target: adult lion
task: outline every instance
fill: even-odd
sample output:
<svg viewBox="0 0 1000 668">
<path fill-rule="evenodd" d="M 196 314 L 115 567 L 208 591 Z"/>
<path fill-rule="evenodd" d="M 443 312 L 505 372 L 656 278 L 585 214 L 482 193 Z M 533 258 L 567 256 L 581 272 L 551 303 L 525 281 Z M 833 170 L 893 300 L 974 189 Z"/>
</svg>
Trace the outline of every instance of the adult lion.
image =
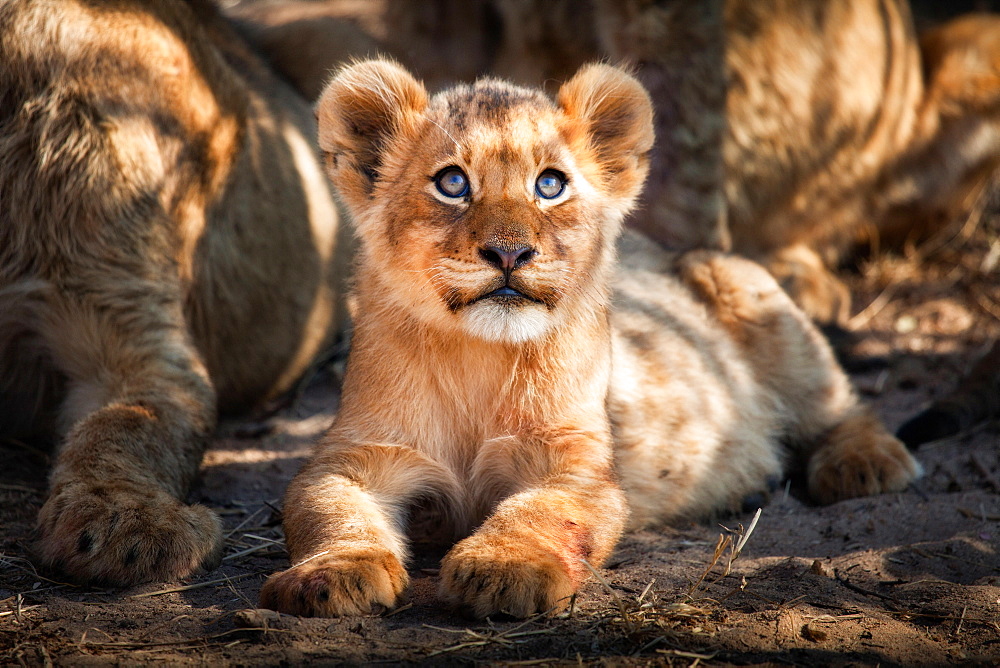
<svg viewBox="0 0 1000 668">
<path fill-rule="evenodd" d="M 207 0 L 118 0 L 11 0 L 0 5 L 0 436 L 46 435 L 59 440 L 49 493 L 38 519 L 40 560 L 79 580 L 122 585 L 185 575 L 218 562 L 221 545 L 220 521 L 208 508 L 183 503 L 218 412 L 243 409 L 286 389 L 328 340 L 337 323 L 338 272 L 336 266 L 338 216 L 313 149 L 315 130 L 308 105 L 267 70 Z"/>
</svg>

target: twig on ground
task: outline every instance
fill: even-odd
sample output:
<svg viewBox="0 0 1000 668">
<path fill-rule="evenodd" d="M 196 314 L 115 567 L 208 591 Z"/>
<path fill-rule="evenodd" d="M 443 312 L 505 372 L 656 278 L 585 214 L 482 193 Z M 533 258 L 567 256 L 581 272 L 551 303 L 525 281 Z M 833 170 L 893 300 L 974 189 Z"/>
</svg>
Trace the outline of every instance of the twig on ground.
<svg viewBox="0 0 1000 668">
<path fill-rule="evenodd" d="M 845 578 L 841 576 L 839 569 L 834 569 L 834 575 L 836 580 L 847 588 L 857 593 L 881 599 L 898 606 L 902 605 L 897 599 L 859 586 L 852 583 Z"/>
<path fill-rule="evenodd" d="M 701 654 L 693 652 L 670 649 L 657 649 L 656 653 L 679 658 L 695 659 L 694 663 L 690 664 L 691 668 L 697 665 L 699 661 L 713 659 L 716 655 L 716 653 L 708 654 Z"/>
<path fill-rule="evenodd" d="M 34 605 L 23 607 L 19 605 L 16 609 L 2 612 L 0 612 L 0 617 L 10 616 L 13 615 L 20 623 L 20 615 L 24 612 L 32 610 L 43 606 L 39 605 Z"/>
<path fill-rule="evenodd" d="M 44 581 L 60 587 L 64 586 L 78 589 L 79 585 L 53 580 L 39 574 L 29 559 L 0 553 L 0 564 L 2 564 L 21 571 L 30 575 L 38 580 Z M 29 567 L 20 566 L 17 562 L 24 562 Z"/>
<path fill-rule="evenodd" d="M 974 452 L 970 452 L 970 460 L 981 475 L 995 492 L 1000 492 L 1000 483 L 988 468 L 981 461 Z"/>
<path fill-rule="evenodd" d="M 390 617 L 407 610 L 413 607 L 413 603 L 409 603 L 405 605 L 394 609 L 381 616 L 384 618 Z"/>
<path fill-rule="evenodd" d="M 972 519 L 980 519 L 986 521 L 1000 521 L 1000 514 L 996 514 L 976 513 L 964 507 L 958 507 L 956 510 L 965 517 Z"/>
<path fill-rule="evenodd" d="M 636 604 L 641 606 L 644 599 L 651 589 L 655 582 L 655 578 L 653 578 L 646 587 L 637 599 Z"/>
<path fill-rule="evenodd" d="M 132 595 L 128 598 L 143 598 L 167 594 L 194 590 L 203 588 L 218 584 L 228 583 L 232 581 L 238 580 L 267 573 L 267 571 L 258 571 L 258 572 L 242 574 L 184 586 L 169 588 L 155 591 Z"/>
<path fill-rule="evenodd" d="M 273 546 L 269 544 L 261 544 L 224 556 L 221 560 L 227 561 L 252 554 L 265 549 L 269 549 Z"/>
<path fill-rule="evenodd" d="M 961 631 L 965 618 L 968 606 L 964 606 L 957 626 L 954 632 L 953 631 L 953 636 L 957 636 Z"/>
<path fill-rule="evenodd" d="M 296 633 L 292 630 L 269 628 L 237 628 L 216 634 L 183 640 L 154 642 L 101 642 L 95 643 L 86 641 L 86 633 L 81 639 L 79 646 L 89 648 L 108 648 L 138 650 L 150 648 L 196 645 L 200 643 L 207 643 L 233 634 L 257 631 L 272 633 Z"/>
</svg>

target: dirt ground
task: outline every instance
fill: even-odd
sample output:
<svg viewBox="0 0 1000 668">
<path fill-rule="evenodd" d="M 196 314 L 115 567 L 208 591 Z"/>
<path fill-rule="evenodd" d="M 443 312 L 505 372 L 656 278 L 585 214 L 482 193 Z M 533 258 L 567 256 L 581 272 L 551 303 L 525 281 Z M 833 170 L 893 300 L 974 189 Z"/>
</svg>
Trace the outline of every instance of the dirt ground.
<svg viewBox="0 0 1000 668">
<path fill-rule="evenodd" d="M 336 410 L 336 367 L 322 368 L 290 403 L 267 420 L 225 423 L 205 461 L 202 480 L 190 499 L 217 509 L 229 529 L 224 566 L 202 577 L 123 590 L 85 588 L 59 582 L 54 574 L 37 572 L 30 561 L 30 532 L 42 500 L 48 454 L 23 443 L 0 442 L 0 613 L 0 664 L 45 666 L 165 663 L 189 665 L 407 664 L 600 665 L 885 665 L 1000 664 L 1000 425 L 992 422 L 958 438 L 925 445 L 918 453 L 927 475 L 907 492 L 814 508 L 782 488 L 763 507 L 760 519 L 727 576 L 733 542 L 714 555 L 720 535 L 736 540 L 752 514 L 723 520 L 733 533 L 714 523 L 692 524 L 626 536 L 606 567 L 581 590 L 570 612 L 556 618 L 472 621 L 446 610 L 435 601 L 437 555 L 420 555 L 410 572 L 414 582 L 408 605 L 384 616 L 337 619 L 301 619 L 252 611 L 265 576 L 287 565 L 279 521 L 282 490 Z M 907 252 L 870 261 L 848 276 L 856 297 L 855 383 L 892 429 L 932 398 L 945 394 L 1000 330 L 1000 206 L 993 201 L 984 216 Z"/>
</svg>

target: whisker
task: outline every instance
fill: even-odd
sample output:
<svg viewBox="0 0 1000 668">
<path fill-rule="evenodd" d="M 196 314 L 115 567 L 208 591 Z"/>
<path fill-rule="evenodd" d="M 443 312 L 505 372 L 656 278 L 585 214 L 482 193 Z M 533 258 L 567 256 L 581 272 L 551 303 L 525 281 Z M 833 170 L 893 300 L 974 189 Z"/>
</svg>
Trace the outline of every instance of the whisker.
<svg viewBox="0 0 1000 668">
<path fill-rule="evenodd" d="M 460 149 L 461 147 L 458 141 L 442 126 L 431 118 L 427 117 L 428 121 L 440 129 L 448 138 L 452 140 L 455 145 L 456 149 Z"/>
</svg>

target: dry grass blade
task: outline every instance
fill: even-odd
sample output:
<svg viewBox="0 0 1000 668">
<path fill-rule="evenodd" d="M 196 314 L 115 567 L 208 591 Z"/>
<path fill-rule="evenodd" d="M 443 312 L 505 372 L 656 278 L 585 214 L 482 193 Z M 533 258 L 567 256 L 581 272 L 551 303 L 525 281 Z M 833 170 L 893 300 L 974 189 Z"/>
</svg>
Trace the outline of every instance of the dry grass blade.
<svg viewBox="0 0 1000 668">
<path fill-rule="evenodd" d="M 263 512 L 267 507 L 267 505 L 263 505 L 255 511 L 250 514 L 245 518 L 234 528 L 225 534 L 225 538 L 229 538 L 238 532 L 242 528 L 248 524 Z"/>
<path fill-rule="evenodd" d="M 383 619 L 384 618 L 390 617 L 410 609 L 414 607 L 412 603 L 406 603 L 408 604 L 396 608 L 382 615 Z"/>
<path fill-rule="evenodd" d="M 688 597 L 693 598 L 696 591 L 705 581 L 719 563 L 728 548 L 729 554 L 722 572 L 714 582 L 717 582 L 731 573 L 733 563 L 738 559 L 754 530 L 762 514 L 762 509 L 759 507 L 746 530 L 740 523 L 737 530 L 733 530 L 723 526 L 727 533 L 719 535 L 712 557 L 699 578 L 689 588 Z"/>
<path fill-rule="evenodd" d="M 10 616 L 13 615 L 18 616 L 22 613 L 38 608 L 43 607 L 40 605 L 32 605 L 30 606 L 20 607 L 16 610 L 12 610 L 8 611 L 0 612 L 0 617 Z"/>
<path fill-rule="evenodd" d="M 736 545 L 730 564 L 738 558 L 743 548 L 746 544 L 753 532 L 762 514 L 762 508 L 758 508 L 750 524 L 745 532 L 741 532 L 740 538 Z"/>
<path fill-rule="evenodd" d="M 272 548 L 272 544 L 260 544 L 225 556 L 222 560 L 227 561 L 249 555 L 263 550 Z"/>
<path fill-rule="evenodd" d="M 132 595 L 128 598 L 143 598 L 204 588 L 218 584 L 224 584 L 249 577 L 265 574 L 268 571 L 260 571 L 253 573 L 249 573 L 217 579 L 195 584 L 164 589 L 155 591 Z"/>
<path fill-rule="evenodd" d="M 952 635 L 957 636 L 961 632 L 963 624 L 964 624 L 968 607 L 968 605 L 964 606 L 957 626 Z"/>
<path fill-rule="evenodd" d="M 451 629 L 428 624 L 422 624 L 423 628 L 425 628 L 443 632 L 460 634 L 465 633 L 472 633 L 470 629 Z"/>
<path fill-rule="evenodd" d="M 251 631 L 264 631 L 270 633 L 294 633 L 293 631 L 281 629 L 265 628 L 255 629 L 238 628 L 213 635 L 175 641 L 151 642 L 146 643 L 136 642 L 87 642 L 84 636 L 81 640 L 81 647 L 92 648 L 111 648 L 135 650 L 140 650 L 148 648 L 171 647 L 194 645 L 211 642 L 237 633 L 243 633 Z"/>
<path fill-rule="evenodd" d="M 283 540 L 274 539 L 249 533 L 245 533 L 243 538 L 246 538 L 268 542 L 279 546 L 283 548 L 286 546 Z"/>
<path fill-rule="evenodd" d="M 524 627 L 541 619 L 549 617 L 557 608 L 552 608 L 527 619 L 506 631 L 498 632 L 490 628 L 487 633 L 480 633 L 468 628 L 460 629 L 452 629 L 425 624 L 421 625 L 426 628 L 449 633 L 465 634 L 471 636 L 474 640 L 463 642 L 437 650 L 427 655 L 427 658 L 472 647 L 484 646 L 490 643 L 507 644 L 518 644 L 518 641 L 510 639 L 528 636 L 555 633 L 554 629 L 549 628 L 529 631 L 521 631 Z"/>
<path fill-rule="evenodd" d="M 585 559 L 581 559 L 581 561 L 611 596 L 617 606 L 623 620 L 629 633 L 633 633 L 635 629 L 633 623 L 622 599 L 617 592 L 613 590 L 605 578 Z"/>
<path fill-rule="evenodd" d="M 963 507 L 958 507 L 957 511 L 967 518 L 985 521 L 1000 521 L 1000 514 L 978 513 Z"/>
<path fill-rule="evenodd" d="M 694 593 L 705 580 L 719 562 L 727 547 L 732 544 L 732 537 L 720 534 L 711 559 L 699 578 L 690 587 L 688 593 L 688 597 L 693 598 Z"/>
<path fill-rule="evenodd" d="M 716 655 L 715 653 L 709 654 L 701 654 L 693 652 L 669 649 L 656 649 L 657 654 L 665 655 L 678 658 L 693 659 L 694 663 L 690 664 L 692 667 L 697 665 L 701 661 L 705 661 L 713 659 Z"/>
<path fill-rule="evenodd" d="M 428 658 L 455 651 L 475 647 L 485 646 L 489 642 L 484 640 L 462 643 L 461 643 L 432 652 L 427 655 Z"/>
<path fill-rule="evenodd" d="M 636 603 L 641 606 L 646 596 L 649 592 L 656 581 L 654 577 L 649 583 L 637 599 Z"/>
<path fill-rule="evenodd" d="M 0 564 L 23 572 L 38 580 L 47 582 L 60 587 L 66 587 L 79 588 L 79 585 L 53 580 L 39 574 L 30 560 L 20 557 L 0 553 Z M 18 562 L 25 564 L 27 566 L 21 566 Z"/>
</svg>

